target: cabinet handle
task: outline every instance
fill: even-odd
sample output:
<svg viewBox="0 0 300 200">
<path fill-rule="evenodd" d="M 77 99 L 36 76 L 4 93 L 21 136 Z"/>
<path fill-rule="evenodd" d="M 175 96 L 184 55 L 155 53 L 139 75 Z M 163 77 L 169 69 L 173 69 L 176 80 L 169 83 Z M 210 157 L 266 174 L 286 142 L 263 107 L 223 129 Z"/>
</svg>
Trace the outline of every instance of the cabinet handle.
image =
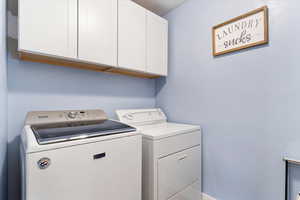
<svg viewBox="0 0 300 200">
<path fill-rule="evenodd" d="M 185 155 L 181 157 L 177 160 L 180 161 L 181 161 L 187 158 L 189 156 Z"/>
<path fill-rule="evenodd" d="M 102 158 L 106 156 L 106 155 L 105 151 L 104 153 L 96 154 L 93 156 L 94 160 Z"/>
</svg>

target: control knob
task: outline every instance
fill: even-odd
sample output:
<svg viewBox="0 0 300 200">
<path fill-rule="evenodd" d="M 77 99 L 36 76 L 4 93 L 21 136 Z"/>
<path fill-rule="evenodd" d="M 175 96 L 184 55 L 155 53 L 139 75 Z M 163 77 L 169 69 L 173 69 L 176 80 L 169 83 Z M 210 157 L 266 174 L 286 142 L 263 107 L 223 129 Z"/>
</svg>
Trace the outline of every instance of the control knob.
<svg viewBox="0 0 300 200">
<path fill-rule="evenodd" d="M 78 113 L 73 111 L 72 111 L 68 113 L 68 117 L 72 119 L 75 119 L 76 118 Z"/>
</svg>

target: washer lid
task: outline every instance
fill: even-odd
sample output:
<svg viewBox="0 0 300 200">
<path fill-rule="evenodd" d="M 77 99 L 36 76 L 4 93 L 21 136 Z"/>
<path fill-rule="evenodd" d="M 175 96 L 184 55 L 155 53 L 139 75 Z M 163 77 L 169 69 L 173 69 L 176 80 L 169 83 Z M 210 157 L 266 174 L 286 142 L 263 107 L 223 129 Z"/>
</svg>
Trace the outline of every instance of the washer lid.
<svg viewBox="0 0 300 200">
<path fill-rule="evenodd" d="M 156 140 L 174 136 L 178 135 L 183 134 L 189 133 L 193 131 L 197 131 L 200 130 L 200 126 L 184 124 L 172 123 L 165 122 L 167 123 L 153 124 L 154 125 L 136 126 L 138 130 L 140 130 L 143 136 L 144 137 L 149 139 Z"/>
<path fill-rule="evenodd" d="M 103 120 L 99 121 L 95 121 L 71 122 L 52 124 L 43 124 L 31 125 L 31 128 L 39 144 L 47 144 L 68 141 L 96 137 L 108 135 L 125 133 L 129 132 L 136 131 L 136 129 L 132 127 L 122 123 L 116 121 L 108 120 Z"/>
</svg>

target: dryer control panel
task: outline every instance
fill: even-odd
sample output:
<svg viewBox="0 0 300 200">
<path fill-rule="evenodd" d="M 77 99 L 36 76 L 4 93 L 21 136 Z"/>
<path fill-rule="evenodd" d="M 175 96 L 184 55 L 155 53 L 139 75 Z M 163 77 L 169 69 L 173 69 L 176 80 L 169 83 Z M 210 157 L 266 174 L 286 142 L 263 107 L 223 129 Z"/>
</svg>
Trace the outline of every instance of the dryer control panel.
<svg viewBox="0 0 300 200">
<path fill-rule="evenodd" d="M 120 121 L 124 123 L 130 124 L 133 125 L 143 125 L 150 124 L 158 122 L 164 122 L 167 120 L 166 116 L 162 111 L 162 110 L 158 108 L 159 109 L 144 109 L 124 110 L 117 110 L 116 112 Z"/>
</svg>

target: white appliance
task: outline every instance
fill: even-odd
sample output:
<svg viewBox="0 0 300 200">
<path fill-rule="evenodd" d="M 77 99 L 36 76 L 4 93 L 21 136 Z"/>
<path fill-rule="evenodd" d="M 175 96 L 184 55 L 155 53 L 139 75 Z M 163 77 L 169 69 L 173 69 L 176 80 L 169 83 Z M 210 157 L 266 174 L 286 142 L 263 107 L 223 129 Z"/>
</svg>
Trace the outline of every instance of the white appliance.
<svg viewBox="0 0 300 200">
<path fill-rule="evenodd" d="M 142 143 L 143 148 L 142 167 L 142 194 L 143 200 L 201 200 L 202 196 L 201 189 L 201 131 L 200 126 L 172 123 L 167 122 L 167 119 L 164 113 L 159 109 L 144 109 L 142 110 L 120 110 L 116 111 L 121 122 L 126 123 L 135 127 L 140 130 L 143 136 Z"/>
<path fill-rule="evenodd" d="M 101 199 L 112 200 L 141 200 L 141 152 L 142 138 L 135 128 L 116 121 L 108 120 L 104 112 L 100 110 L 83 110 L 79 111 L 30 112 L 27 116 L 26 123 L 21 139 L 22 186 L 22 200 L 97 200 Z"/>
</svg>

